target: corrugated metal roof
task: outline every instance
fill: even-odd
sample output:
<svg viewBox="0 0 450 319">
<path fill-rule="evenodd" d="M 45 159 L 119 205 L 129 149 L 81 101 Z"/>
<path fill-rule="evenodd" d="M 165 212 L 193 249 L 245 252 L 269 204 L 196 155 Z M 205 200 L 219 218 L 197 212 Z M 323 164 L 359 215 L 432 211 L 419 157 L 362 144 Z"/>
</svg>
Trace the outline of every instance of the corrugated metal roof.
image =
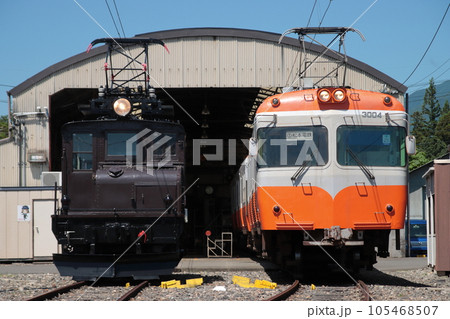
<svg viewBox="0 0 450 319">
<path fill-rule="evenodd" d="M 220 38 L 223 37 L 231 37 L 241 39 L 249 39 L 265 41 L 273 44 L 277 44 L 281 34 L 262 31 L 230 28 L 188 28 L 186 29 L 179 29 L 153 32 L 137 35 L 138 38 L 152 38 L 166 40 L 206 37 Z M 67 68 L 74 64 L 91 59 L 106 52 L 106 45 L 93 49 L 88 53 L 83 52 L 53 65 L 47 68 L 28 79 L 9 91 L 13 96 L 17 96 L 38 82 L 51 75 Z M 358 60 L 348 57 L 348 63 L 350 67 L 353 67 L 369 74 L 369 75 L 378 79 L 399 91 L 401 93 L 405 93 L 408 88 L 385 74 L 370 66 Z M 284 37 L 281 44 L 286 45 L 299 47 L 299 42 L 296 38 Z M 308 44 L 308 51 L 318 53 L 322 53 L 322 48 L 314 43 Z M 330 50 L 325 53 L 325 57 L 333 59 L 339 58 L 334 51 Z M 185 76 L 192 76 L 192 72 L 189 73 Z M 214 61 L 209 62 L 214 63 Z"/>
</svg>

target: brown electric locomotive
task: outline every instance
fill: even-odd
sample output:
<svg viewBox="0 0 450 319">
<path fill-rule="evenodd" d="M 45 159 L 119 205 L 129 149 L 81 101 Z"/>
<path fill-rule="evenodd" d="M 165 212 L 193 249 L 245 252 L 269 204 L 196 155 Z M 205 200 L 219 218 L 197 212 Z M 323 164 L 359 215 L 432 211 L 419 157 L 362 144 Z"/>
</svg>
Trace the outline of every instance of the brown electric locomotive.
<svg viewBox="0 0 450 319">
<path fill-rule="evenodd" d="M 173 107 L 161 105 L 150 85 L 147 67 L 147 48 L 150 43 L 165 45 L 161 41 L 150 39 L 99 39 L 91 44 L 105 42 L 108 46 L 107 61 L 104 66 L 108 81 L 105 87 L 100 87 L 98 97 L 86 105 L 80 105 L 79 110 L 85 115 L 84 120 L 65 124 L 62 129 L 62 160 L 63 181 L 61 206 L 52 217 L 52 229 L 61 247 L 61 252 L 53 256 L 54 262 L 61 275 L 80 280 L 93 280 L 102 277 L 108 278 L 129 277 L 136 279 L 150 279 L 171 271 L 181 259 L 180 239 L 183 231 L 185 208 L 183 196 L 185 162 L 184 157 L 185 133 L 184 128 L 173 120 Z M 123 48 L 131 45 L 142 46 L 145 60 L 142 64 L 128 55 L 129 50 Z M 125 55 L 128 60 L 126 68 L 113 68 L 111 60 L 116 54 Z M 128 76 L 128 80 L 120 80 L 120 74 Z"/>
</svg>

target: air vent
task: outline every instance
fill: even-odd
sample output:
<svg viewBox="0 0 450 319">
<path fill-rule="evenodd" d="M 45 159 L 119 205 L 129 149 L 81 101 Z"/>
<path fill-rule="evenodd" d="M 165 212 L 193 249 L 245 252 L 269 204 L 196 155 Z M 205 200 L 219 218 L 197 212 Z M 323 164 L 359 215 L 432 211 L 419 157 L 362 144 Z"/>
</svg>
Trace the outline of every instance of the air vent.
<svg viewBox="0 0 450 319">
<path fill-rule="evenodd" d="M 41 178 L 41 182 L 42 186 L 54 186 L 56 181 L 58 187 L 62 185 L 62 173 L 60 172 L 54 171 L 52 172 L 42 172 Z"/>
</svg>

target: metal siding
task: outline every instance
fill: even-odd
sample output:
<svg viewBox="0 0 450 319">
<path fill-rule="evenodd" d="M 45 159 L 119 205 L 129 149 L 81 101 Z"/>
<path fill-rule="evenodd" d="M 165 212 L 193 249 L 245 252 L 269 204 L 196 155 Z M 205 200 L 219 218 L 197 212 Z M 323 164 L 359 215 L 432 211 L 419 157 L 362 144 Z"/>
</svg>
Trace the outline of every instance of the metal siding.
<svg viewBox="0 0 450 319">
<path fill-rule="evenodd" d="M 8 227 L 7 222 L 6 196 L 6 192 L 0 192 L 0 259 L 2 258 L 6 258 L 7 254 L 7 247 L 8 235 L 7 231 Z M 2 176 L 3 174 L 3 168 L 1 174 Z"/>
<path fill-rule="evenodd" d="M 273 53 L 272 49 L 273 45 L 266 42 L 256 42 L 256 50 L 255 54 L 256 66 L 256 78 L 255 82 L 253 86 L 262 87 L 273 87 L 274 85 L 273 76 L 272 71 L 273 73 Z"/>
<path fill-rule="evenodd" d="M 75 64 L 72 69 L 73 75 L 72 80 L 73 78 L 73 87 L 78 88 L 91 88 L 92 86 L 91 75 L 91 67 L 92 63 L 88 61 L 85 61 L 87 62 Z"/>
<path fill-rule="evenodd" d="M 219 59 L 220 63 L 219 76 L 219 87 L 237 87 L 238 82 L 237 77 L 238 72 L 237 71 L 238 60 L 237 53 L 237 39 L 233 38 L 227 38 L 229 39 L 224 39 L 219 42 Z"/>
<path fill-rule="evenodd" d="M 272 51 L 273 59 L 272 57 L 273 73 L 273 82 L 277 87 L 281 87 L 285 81 L 284 76 L 283 78 L 284 73 L 282 72 L 283 68 L 282 59 L 282 46 L 277 44 L 272 46 Z"/>
<path fill-rule="evenodd" d="M 281 55 L 282 59 L 281 61 L 282 73 L 282 77 L 280 87 L 286 87 L 294 85 L 298 85 L 297 78 L 297 73 L 296 71 L 298 67 L 299 63 L 299 57 L 300 53 L 291 46 L 282 46 L 281 49 L 282 54 Z"/>
<path fill-rule="evenodd" d="M 219 87 L 219 70 L 221 66 L 220 61 L 218 45 L 218 39 L 214 37 L 203 37 L 202 40 L 202 46 L 201 50 L 202 62 L 201 69 L 202 67 L 202 87 Z"/>
<path fill-rule="evenodd" d="M 158 45 L 149 45 L 149 70 L 151 78 L 150 82 L 152 86 L 156 87 L 160 86 L 167 87 L 167 84 L 165 78 L 165 60 L 170 54 Z M 171 42 L 167 40 L 166 44 L 170 53 L 172 49 Z"/>
<path fill-rule="evenodd" d="M 164 62 L 164 67 L 165 75 L 164 73 L 165 83 L 166 87 L 183 87 L 183 65 L 182 61 L 183 57 L 183 40 L 171 43 L 170 54 L 165 57 Z M 157 53 L 161 54 L 162 52 Z"/>
<path fill-rule="evenodd" d="M 11 186 L 18 186 L 19 166 L 18 167 L 19 159 L 19 147 L 11 141 L 10 143 L 0 144 L 0 170 L 1 168 L 0 177 L 0 186 L 4 187 Z"/>
<path fill-rule="evenodd" d="M 31 111 L 31 107 L 36 105 L 35 104 L 35 86 L 32 86 L 20 95 L 18 97 L 14 97 L 13 102 L 13 111 L 14 113 L 25 112 Z M 26 108 L 28 107 L 29 109 Z"/>
<path fill-rule="evenodd" d="M 237 78 L 240 80 L 237 86 L 242 87 L 251 87 L 255 82 L 255 75 L 256 77 L 255 68 L 255 41 L 248 39 L 240 39 L 237 47 L 238 63 L 238 69 Z"/>
<path fill-rule="evenodd" d="M 98 57 L 94 57 L 86 62 L 87 66 L 90 70 L 88 81 L 87 86 L 88 84 L 90 88 L 97 88 L 101 85 L 104 86 L 105 84 L 105 77 L 104 66 L 105 58 L 101 56 L 96 56 Z"/>
<path fill-rule="evenodd" d="M 49 144 L 48 135 L 48 126 L 47 117 L 41 116 L 28 121 L 26 125 L 27 133 L 27 139 L 26 143 L 27 147 L 25 156 L 26 170 L 26 186 L 40 186 L 40 177 L 43 170 L 48 171 L 48 162 L 43 164 L 37 163 L 32 163 L 28 162 L 28 157 L 29 153 L 34 152 L 45 152 L 48 159 L 48 148 Z"/>
<path fill-rule="evenodd" d="M 183 43 L 183 51 L 184 53 L 182 63 L 184 67 L 184 87 L 197 87 L 201 86 L 202 82 L 202 66 L 201 44 L 201 39 L 193 38 L 191 39 L 186 39 Z"/>
<path fill-rule="evenodd" d="M 436 265 L 435 270 L 439 272 L 450 272 L 450 249 L 449 251 L 450 235 L 449 231 L 450 223 L 449 205 L 450 203 L 450 184 L 449 180 L 450 172 L 450 160 L 434 160 L 434 178 L 435 200 L 434 215 L 436 227 Z"/>
</svg>

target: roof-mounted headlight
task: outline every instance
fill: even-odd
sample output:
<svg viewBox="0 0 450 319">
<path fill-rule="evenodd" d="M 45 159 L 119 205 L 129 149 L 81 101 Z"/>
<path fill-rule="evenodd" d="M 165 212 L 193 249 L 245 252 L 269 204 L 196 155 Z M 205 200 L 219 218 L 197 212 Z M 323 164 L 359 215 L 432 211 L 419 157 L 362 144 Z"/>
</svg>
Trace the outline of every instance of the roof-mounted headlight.
<svg viewBox="0 0 450 319">
<path fill-rule="evenodd" d="M 323 90 L 319 90 L 318 95 L 319 100 L 322 102 L 329 102 L 331 98 L 331 96 L 330 92 L 326 89 L 321 89 Z"/>
<path fill-rule="evenodd" d="M 123 117 L 129 114 L 131 110 L 131 104 L 128 100 L 124 98 L 120 98 L 115 101 L 113 105 L 114 112 L 118 115 Z"/>
<path fill-rule="evenodd" d="M 319 102 L 326 103 L 340 103 L 345 101 L 347 97 L 347 93 L 345 89 L 343 88 L 335 88 L 337 89 L 329 88 L 318 89 L 318 98 Z"/>
<path fill-rule="evenodd" d="M 345 100 L 346 96 L 346 94 L 344 90 L 342 89 L 335 89 L 333 93 L 333 99 L 337 102 L 341 102 Z"/>
</svg>

